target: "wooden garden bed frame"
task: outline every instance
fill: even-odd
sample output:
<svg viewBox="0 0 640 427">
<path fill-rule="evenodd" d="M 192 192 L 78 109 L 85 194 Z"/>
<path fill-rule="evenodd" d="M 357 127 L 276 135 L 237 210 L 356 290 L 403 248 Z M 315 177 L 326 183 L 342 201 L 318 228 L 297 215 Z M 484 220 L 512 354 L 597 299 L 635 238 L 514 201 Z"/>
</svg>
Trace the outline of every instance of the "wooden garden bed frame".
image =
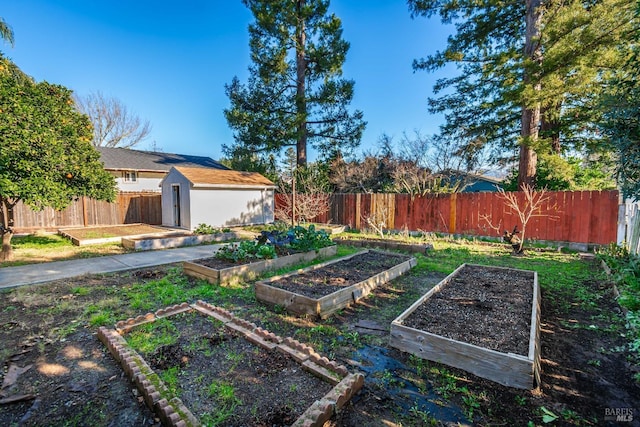
<svg viewBox="0 0 640 427">
<path fill-rule="evenodd" d="M 213 284 L 227 284 L 236 282 L 243 279 L 250 280 L 267 271 L 289 266 L 304 261 L 309 261 L 321 257 L 329 257 L 335 255 L 337 250 L 337 246 L 333 245 L 317 250 L 295 254 L 231 267 L 222 269 L 214 269 L 197 263 L 197 260 L 192 262 L 186 261 L 183 262 L 183 269 L 184 273 L 190 276 L 206 280 Z"/>
<path fill-rule="evenodd" d="M 339 310 L 366 296 L 379 285 L 395 279 L 416 265 L 416 259 L 412 258 L 356 284 L 342 288 L 335 292 L 320 298 L 312 298 L 270 285 L 283 278 L 322 268 L 328 265 L 334 264 L 368 252 L 370 250 L 364 250 L 348 256 L 343 257 L 283 275 L 273 277 L 262 281 L 256 282 L 255 287 L 256 299 L 271 305 L 284 306 L 289 312 L 300 315 L 310 315 L 325 318 Z M 376 252 L 386 253 L 381 251 Z"/>
<path fill-rule="evenodd" d="M 531 389 L 540 384 L 540 307 L 541 299 L 537 271 L 526 271 L 533 273 L 532 294 L 533 292 L 528 352 L 527 356 L 510 353 L 504 353 L 448 338 L 425 331 L 416 329 L 403 325 L 403 321 L 420 305 L 445 286 L 464 268 L 469 264 L 463 264 L 424 295 L 392 322 L 389 345 L 422 358 L 465 370 L 483 378 L 491 380 L 506 386 L 524 389 Z M 507 270 L 524 271 L 515 269 L 503 268 Z M 491 266 L 492 269 L 501 268 Z"/>
</svg>

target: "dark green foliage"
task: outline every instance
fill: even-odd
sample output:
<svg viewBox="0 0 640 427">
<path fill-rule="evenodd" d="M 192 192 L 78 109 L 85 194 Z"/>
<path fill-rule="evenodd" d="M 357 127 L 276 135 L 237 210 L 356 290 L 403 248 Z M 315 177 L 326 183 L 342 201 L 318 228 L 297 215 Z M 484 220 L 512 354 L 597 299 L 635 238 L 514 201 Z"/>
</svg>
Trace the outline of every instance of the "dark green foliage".
<svg viewBox="0 0 640 427">
<path fill-rule="evenodd" d="M 274 245 L 262 244 L 256 241 L 243 241 L 239 243 L 234 243 L 223 247 L 218 250 L 215 255 L 216 258 L 236 263 L 250 260 L 275 258 L 277 256 Z"/>
<path fill-rule="evenodd" d="M 323 230 L 316 230 L 314 225 L 311 225 L 307 228 L 300 226 L 293 227 L 290 231 L 293 235 L 293 239 L 289 245 L 293 250 L 304 252 L 315 250 L 332 245 L 333 243 L 328 233 Z"/>
<path fill-rule="evenodd" d="M 557 156 L 540 156 L 538 162 L 536 180 L 536 188 L 544 188 L 550 191 L 608 190 L 615 189 L 616 185 L 612 172 L 613 168 L 609 160 L 601 157 L 598 161 L 590 161 L 574 157 L 565 158 Z M 507 191 L 517 191 L 517 170 L 512 170 L 506 178 L 502 187 Z"/>
<path fill-rule="evenodd" d="M 350 113 L 347 108 L 353 97 L 354 81 L 341 78 L 342 68 L 349 46 L 342 38 L 341 22 L 336 16 L 328 13 L 329 0 L 292 1 L 288 0 L 261 1 L 243 0 L 256 20 L 249 27 L 251 58 L 250 74 L 247 84 L 242 84 L 237 77 L 225 88 L 231 104 L 225 113 L 228 123 L 234 131 L 235 145 L 223 147 L 228 158 L 245 159 L 257 157 L 265 161 L 268 154 L 278 154 L 283 147 L 297 147 L 297 164 L 307 164 L 307 142 L 323 153 L 347 150 L 358 145 L 365 125 L 360 111 Z"/>
<path fill-rule="evenodd" d="M 603 131 L 608 135 L 618 159 L 617 166 L 617 178 L 624 196 L 640 200 L 640 51 L 636 50 L 624 66 L 619 69 L 617 75 L 610 82 L 608 91 L 602 98 L 601 104 L 605 111 L 602 126 Z"/>
<path fill-rule="evenodd" d="M 484 144 L 491 152 L 495 161 L 513 161 L 516 146 L 524 144 L 533 149 L 538 156 L 556 157 L 574 150 L 580 153 L 597 153 L 607 148 L 596 126 L 602 114 L 597 101 L 603 89 L 603 83 L 622 62 L 627 48 L 637 37 L 634 19 L 635 0 L 606 0 L 594 3 L 572 0 L 568 2 L 541 1 L 540 38 L 534 40 L 541 53 L 541 60 L 535 61 L 525 55 L 526 1 L 501 2 L 492 0 L 481 2 L 466 0 L 408 0 L 412 16 L 440 16 L 442 22 L 454 25 L 456 31 L 449 39 L 446 49 L 414 62 L 414 69 L 432 72 L 449 64 L 456 64 L 459 72 L 456 76 L 439 79 L 434 88 L 435 93 L 443 95 L 429 100 L 430 111 L 445 114 L 446 120 L 443 132 L 467 141 Z M 540 107 L 541 115 L 539 134 L 527 140 L 520 139 L 523 110 Z"/>
<path fill-rule="evenodd" d="M 115 179 L 103 168 L 99 152 L 91 145 L 92 127 L 88 118 L 75 110 L 70 89 L 45 82 L 36 83 L 11 62 L 0 55 L 0 222 L 2 226 L 2 234 L 11 233 L 9 229 L 12 223 L 11 209 L 19 200 L 35 209 L 50 207 L 62 210 L 73 200 L 83 196 L 101 200 L 113 201 L 116 195 Z M 10 259 L 10 247 L 3 240 L 3 256 Z"/>
<path fill-rule="evenodd" d="M 323 230 L 316 231 L 314 224 L 307 227 L 297 226 L 284 230 L 276 228 L 269 230 L 262 231 L 260 235 L 253 241 L 243 241 L 238 244 L 232 244 L 221 248 L 216 254 L 217 258 L 226 260 L 232 262 L 240 262 L 253 259 L 269 259 L 277 257 L 279 255 L 287 255 L 293 252 L 306 252 L 323 248 L 333 244 L 327 232 Z"/>
</svg>

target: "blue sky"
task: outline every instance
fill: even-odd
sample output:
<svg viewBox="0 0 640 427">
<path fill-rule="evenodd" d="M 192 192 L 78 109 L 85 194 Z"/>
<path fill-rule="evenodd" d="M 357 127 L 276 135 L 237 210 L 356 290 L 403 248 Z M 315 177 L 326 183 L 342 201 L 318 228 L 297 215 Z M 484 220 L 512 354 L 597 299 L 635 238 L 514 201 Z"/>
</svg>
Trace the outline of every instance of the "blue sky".
<svg viewBox="0 0 640 427">
<path fill-rule="evenodd" d="M 232 144 L 233 138 L 222 111 L 230 105 L 223 88 L 235 75 L 246 83 L 249 55 L 247 27 L 253 16 L 240 0 L 185 0 L 181 1 L 117 0 L 3 0 L 0 14 L 15 32 L 15 46 L 0 45 L 0 50 L 28 74 L 36 79 L 64 85 L 81 95 L 97 91 L 120 100 L 135 114 L 150 121 L 153 128 L 150 138 L 135 148 L 151 149 L 153 141 L 163 151 L 220 158 L 222 144 Z M 355 80 L 355 96 L 350 108 L 362 110 L 368 124 L 362 140 L 361 150 L 373 149 L 383 133 L 399 138 L 404 131 L 412 134 L 415 129 L 427 134 L 436 133 L 443 118 L 428 114 L 427 103 L 434 81 L 445 74 L 413 73 L 411 62 L 444 47 L 449 29 L 441 25 L 437 19 L 411 18 L 405 0 L 332 0 L 330 10 L 342 20 L 344 37 L 351 45 L 343 71 L 344 77 Z"/>
</svg>

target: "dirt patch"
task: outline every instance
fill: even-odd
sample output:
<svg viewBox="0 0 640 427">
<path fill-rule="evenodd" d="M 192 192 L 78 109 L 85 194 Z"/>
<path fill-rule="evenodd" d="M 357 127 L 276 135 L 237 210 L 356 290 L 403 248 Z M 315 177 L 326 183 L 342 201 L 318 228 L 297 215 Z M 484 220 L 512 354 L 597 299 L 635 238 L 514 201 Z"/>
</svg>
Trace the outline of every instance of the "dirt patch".
<svg viewBox="0 0 640 427">
<path fill-rule="evenodd" d="M 416 308 L 402 323 L 408 327 L 429 332 L 451 339 L 506 353 L 512 353 L 527 356 L 529 349 L 533 287 L 533 273 L 499 268 L 482 267 L 467 265 L 462 269 L 444 286 Z"/>
<path fill-rule="evenodd" d="M 269 285 L 312 298 L 319 298 L 332 293 L 341 288 L 352 286 L 410 259 L 408 256 L 370 251 L 348 259 L 327 265 L 320 268 L 289 276 L 268 282 Z"/>
<path fill-rule="evenodd" d="M 224 328 L 222 322 L 194 313 L 186 313 L 165 319 L 175 327 L 173 334 L 177 337 L 175 343 L 160 346 L 147 353 L 141 353 L 153 370 L 163 378 L 171 377 L 170 385 L 175 379 L 174 392 L 191 412 L 206 425 L 211 424 L 230 426 L 289 426 L 310 406 L 331 390 L 332 386 L 302 369 L 301 365 L 287 355 L 275 350 L 263 349 L 249 342 L 242 336 Z M 275 406 L 273 397 L 278 396 Z M 136 333 L 135 327 L 131 335 Z"/>
</svg>

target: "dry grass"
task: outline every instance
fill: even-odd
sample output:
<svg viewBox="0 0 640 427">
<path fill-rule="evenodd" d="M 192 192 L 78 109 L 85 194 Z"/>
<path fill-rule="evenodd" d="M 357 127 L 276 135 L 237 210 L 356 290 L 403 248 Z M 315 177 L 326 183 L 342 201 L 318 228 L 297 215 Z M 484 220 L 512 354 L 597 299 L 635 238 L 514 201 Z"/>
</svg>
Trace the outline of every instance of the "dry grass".
<svg viewBox="0 0 640 427">
<path fill-rule="evenodd" d="M 67 235 L 80 240 L 87 239 L 96 239 L 114 237 L 123 237 L 137 235 L 163 233 L 172 231 L 171 229 L 143 224 L 127 224 L 125 225 L 92 227 L 72 228 L 61 230 Z"/>
</svg>

